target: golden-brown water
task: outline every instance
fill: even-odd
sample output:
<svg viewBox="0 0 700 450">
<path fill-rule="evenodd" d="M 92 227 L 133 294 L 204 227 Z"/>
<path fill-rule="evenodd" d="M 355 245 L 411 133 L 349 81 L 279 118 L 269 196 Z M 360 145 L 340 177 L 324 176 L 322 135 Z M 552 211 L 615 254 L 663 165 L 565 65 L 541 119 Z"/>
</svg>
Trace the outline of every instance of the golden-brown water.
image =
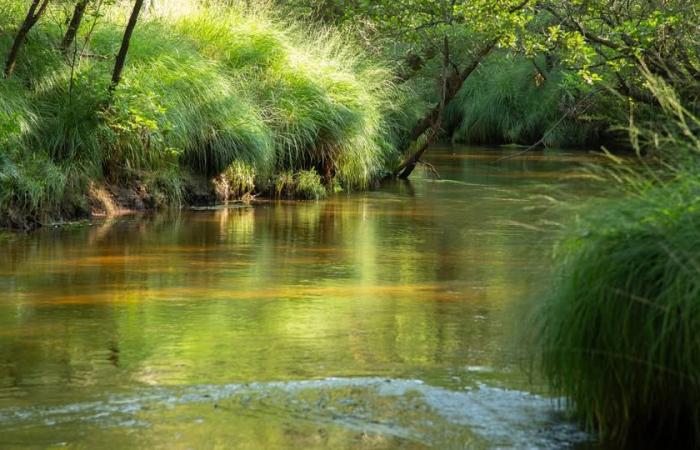
<svg viewBox="0 0 700 450">
<path fill-rule="evenodd" d="M 518 302 L 535 295 L 550 275 L 549 251 L 555 236 L 551 222 L 563 219 L 549 209 L 551 195 L 589 196 L 588 182 L 575 176 L 575 169 L 591 158 L 583 153 L 535 153 L 496 163 L 506 151 L 435 148 L 428 157 L 444 178 L 436 180 L 420 174 L 409 183 L 395 182 L 368 193 L 340 194 L 324 202 L 264 203 L 257 206 L 186 212 L 45 230 L 32 234 L 0 237 L 0 447 L 5 448 L 340 448 L 560 448 L 586 441 L 586 436 L 566 420 L 537 380 L 529 380 L 509 343 Z"/>
</svg>

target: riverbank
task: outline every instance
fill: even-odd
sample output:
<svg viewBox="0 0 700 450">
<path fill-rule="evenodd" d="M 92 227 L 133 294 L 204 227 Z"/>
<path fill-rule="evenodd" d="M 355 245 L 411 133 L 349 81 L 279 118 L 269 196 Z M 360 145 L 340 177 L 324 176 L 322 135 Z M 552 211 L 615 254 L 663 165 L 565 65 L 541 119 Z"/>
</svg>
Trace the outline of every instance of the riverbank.
<svg viewBox="0 0 700 450">
<path fill-rule="evenodd" d="M 675 448 L 700 448 L 700 415 L 696 407 L 700 399 L 699 357 L 700 341 L 696 332 L 700 323 L 700 198 L 700 117 L 683 105 L 679 95 L 660 78 L 647 72 L 648 84 L 662 108 L 654 124 L 630 128 L 630 134 L 639 155 L 647 155 L 635 169 L 619 164 L 597 174 L 627 195 L 617 201 L 588 204 L 577 221 L 569 225 L 557 255 L 558 273 L 547 290 L 534 323 L 539 342 L 541 367 L 554 391 L 566 397 L 572 410 L 589 429 L 597 432 L 601 439 L 625 448 L 653 445 Z"/>
<path fill-rule="evenodd" d="M 121 82 L 116 88 L 110 87 L 110 72 L 128 10 L 120 6 L 101 6 L 102 10 L 88 10 L 73 47 L 67 53 L 59 48 L 64 29 L 52 20 L 39 20 L 22 48 L 12 77 L 0 81 L 0 226 L 27 229 L 58 220 L 88 216 L 97 204 L 109 211 L 104 193 L 109 192 L 117 208 L 154 208 L 206 203 L 215 198 L 249 194 L 250 176 L 256 193 L 305 198 L 323 195 L 315 180 L 320 179 L 326 190 L 365 188 L 384 175 L 398 157 L 395 148 L 401 120 L 399 91 L 391 82 L 390 72 L 346 39 L 327 29 L 310 31 L 305 24 L 277 17 L 271 10 L 239 7 L 204 8 L 193 3 L 159 10 L 157 15 L 144 12 L 133 34 Z M 0 14 L 0 54 L 7 54 L 23 15 L 24 2 L 10 1 Z M 55 4 L 49 12 L 57 17 L 67 13 Z"/>
</svg>

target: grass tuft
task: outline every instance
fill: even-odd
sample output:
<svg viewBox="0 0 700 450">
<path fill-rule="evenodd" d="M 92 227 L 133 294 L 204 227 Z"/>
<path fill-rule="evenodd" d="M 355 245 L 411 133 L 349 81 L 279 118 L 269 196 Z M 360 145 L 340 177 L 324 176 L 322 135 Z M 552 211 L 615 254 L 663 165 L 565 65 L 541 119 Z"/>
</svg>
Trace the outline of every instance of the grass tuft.
<svg viewBox="0 0 700 450">
<path fill-rule="evenodd" d="M 63 181 L 76 178 L 127 186 L 149 186 L 147 190 L 158 193 L 155 205 L 180 204 L 187 180 L 202 177 L 212 179 L 239 163 L 255 168 L 257 179 L 268 180 L 276 173 L 294 172 L 294 193 L 310 199 L 322 196 L 314 178 L 323 173 L 325 182 L 339 184 L 348 189 L 369 187 L 396 161 L 395 143 L 402 93 L 393 86 L 389 70 L 374 62 L 337 32 L 326 30 L 309 32 L 305 24 L 290 22 L 261 7 L 246 7 L 243 2 L 232 2 L 226 7 L 203 6 L 197 2 L 167 2 L 142 17 L 133 36 L 122 81 L 110 97 L 108 87 L 114 56 L 119 46 L 128 5 L 119 3 L 105 8 L 87 42 L 88 25 L 82 27 L 77 42 L 75 65 L 57 49 L 63 33 L 59 25 L 67 11 L 57 4 L 35 26 L 22 52 L 14 78 L 0 82 L 0 176 L 4 181 L 0 214 L 9 217 L 38 217 L 43 207 L 55 212 L 74 210 L 67 203 Z M 0 53 L 6 55 L 26 4 L 19 0 L 3 0 L 7 7 L 0 10 Z M 75 183 L 69 195 L 87 196 L 86 184 Z M 51 172 L 52 181 L 40 176 L 43 169 Z"/>
<path fill-rule="evenodd" d="M 317 200 L 325 198 L 328 194 L 328 190 L 323 185 L 322 179 L 314 169 L 309 170 L 304 170 L 294 173 L 287 171 L 282 172 L 277 175 L 274 180 L 274 189 L 276 198 L 289 198 L 309 200 Z"/>
<path fill-rule="evenodd" d="M 652 124 L 630 124 L 631 140 L 643 158 L 634 170 L 623 163 L 619 169 L 607 169 L 608 180 L 628 193 L 624 198 L 602 204 L 594 204 L 572 236 L 563 243 L 559 257 L 561 266 L 546 303 L 539 309 L 536 320 L 542 370 L 556 392 L 566 397 L 571 407 L 589 428 L 597 430 L 604 439 L 636 445 L 652 443 L 673 448 L 697 448 L 700 444 L 700 336 L 700 135 L 700 120 L 685 108 L 681 99 L 662 81 L 647 73 L 648 83 L 664 111 Z"/>
<path fill-rule="evenodd" d="M 543 370 L 557 392 L 566 395 L 584 422 L 607 438 L 623 441 L 640 433 L 646 438 L 669 439 L 675 435 L 700 442 L 700 340 L 700 240 L 700 183 L 697 179 L 650 192 L 616 205 L 588 222 L 567 244 L 566 257 L 549 300 L 542 308 L 540 320 Z"/>
</svg>

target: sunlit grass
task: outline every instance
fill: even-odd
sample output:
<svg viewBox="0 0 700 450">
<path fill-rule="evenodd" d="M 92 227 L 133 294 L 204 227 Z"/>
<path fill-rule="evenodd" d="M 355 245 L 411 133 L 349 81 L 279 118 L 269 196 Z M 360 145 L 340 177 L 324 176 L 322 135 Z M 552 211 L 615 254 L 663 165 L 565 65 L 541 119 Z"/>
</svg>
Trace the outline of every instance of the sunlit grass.
<svg viewBox="0 0 700 450">
<path fill-rule="evenodd" d="M 330 30 L 309 31 L 306 24 L 292 23 L 260 5 L 249 8 L 238 2 L 225 8 L 203 7 L 191 2 L 168 2 L 144 13 L 132 40 L 123 80 L 111 96 L 108 87 L 114 55 L 118 48 L 127 10 L 118 6 L 106 9 L 85 46 L 87 24 L 81 31 L 75 68 L 56 48 L 62 32 L 55 21 L 40 20 L 22 53 L 14 80 L 3 81 L 0 91 L 9 93 L 0 100 L 0 118 L 6 186 L 2 209 L 53 204 L 38 220 L 59 216 L 62 194 L 50 194 L 54 200 L 45 201 L 50 189 L 35 187 L 20 195 L 31 200 L 17 202 L 12 173 L 32 174 L 28 160 L 37 159 L 54 165 L 58 172 L 70 169 L 91 179 L 126 185 L 137 183 L 149 190 L 148 180 L 160 179 L 161 190 L 176 205 L 182 197 L 182 185 L 190 174 L 213 179 L 234 163 L 254 166 L 259 179 L 267 182 L 276 172 L 329 173 L 346 188 L 365 188 L 385 173 L 397 157 L 393 140 L 399 93 L 391 83 L 390 71 L 370 59 L 338 33 Z M 19 2 L 7 1 L 16 7 L 0 11 L 0 54 L 7 53 L 13 30 L 21 19 Z M 26 217 L 39 213 L 42 207 L 27 209 Z M 178 179 L 165 184 L 161 173 Z M 51 16 L 61 16 L 60 8 L 56 6 Z M 308 195 L 316 199 L 318 191 Z"/>
</svg>

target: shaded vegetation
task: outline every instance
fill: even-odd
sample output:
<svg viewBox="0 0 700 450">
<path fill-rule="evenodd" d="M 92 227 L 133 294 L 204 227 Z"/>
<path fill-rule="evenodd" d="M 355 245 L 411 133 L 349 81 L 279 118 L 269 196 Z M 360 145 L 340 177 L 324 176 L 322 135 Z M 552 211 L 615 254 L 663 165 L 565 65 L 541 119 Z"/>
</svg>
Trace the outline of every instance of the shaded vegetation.
<svg viewBox="0 0 700 450">
<path fill-rule="evenodd" d="M 577 104 L 581 93 L 573 85 L 567 89 L 561 68 L 544 69 L 547 65 L 546 58 L 540 57 L 533 59 L 505 54 L 493 54 L 481 66 L 476 74 L 468 79 L 446 111 L 447 132 L 453 141 L 474 144 L 514 144 L 529 145 L 542 138 L 544 146 L 561 147 L 577 147 L 589 145 L 600 140 L 600 136 L 609 125 L 600 115 L 596 118 L 591 110 L 592 104 Z M 588 95 L 592 93 L 594 89 L 588 88 Z"/>
<path fill-rule="evenodd" d="M 639 152 L 653 157 L 654 162 L 641 168 L 625 166 L 609 170 L 605 179 L 618 181 L 629 193 L 624 199 L 605 204 L 596 204 L 562 248 L 559 275 L 538 315 L 542 368 L 555 390 L 569 399 L 574 410 L 590 428 L 597 429 L 604 438 L 635 445 L 649 442 L 692 449 L 700 445 L 700 417 L 697 406 L 700 396 L 700 339 L 696 331 L 700 325 L 700 180 L 700 120 L 684 107 L 681 97 L 667 84 L 647 71 L 648 83 L 665 114 L 657 117 L 654 124 L 631 124 L 629 133 Z"/>
<path fill-rule="evenodd" d="M 700 339 L 696 331 L 700 325 L 700 269 L 697 265 L 697 256 L 700 252 L 700 217 L 698 206 L 700 183 L 694 182 L 680 186 L 672 185 L 612 207 L 586 224 L 578 236 L 570 241 L 561 277 L 553 287 L 552 300 L 546 303 L 542 333 L 544 371 L 557 391 L 566 395 L 588 426 L 600 430 L 603 436 L 619 440 L 652 438 L 663 442 L 687 439 L 698 444 L 700 419 L 696 405 L 700 399 L 699 357 Z"/>
</svg>

